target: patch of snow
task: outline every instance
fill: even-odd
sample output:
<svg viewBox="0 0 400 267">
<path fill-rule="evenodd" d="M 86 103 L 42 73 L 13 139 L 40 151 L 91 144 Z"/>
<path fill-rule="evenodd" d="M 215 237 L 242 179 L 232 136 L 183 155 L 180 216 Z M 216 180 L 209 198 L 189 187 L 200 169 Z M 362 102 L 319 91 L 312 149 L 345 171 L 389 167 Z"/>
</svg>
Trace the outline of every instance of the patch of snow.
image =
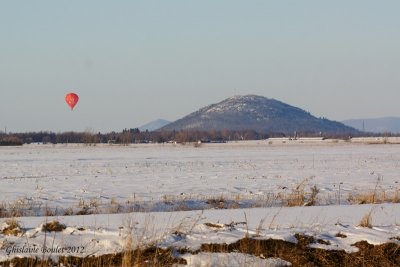
<svg viewBox="0 0 400 267">
<path fill-rule="evenodd" d="M 278 267 L 291 266 L 292 264 L 284 260 L 277 258 L 271 258 L 265 259 L 261 258 L 251 255 L 240 253 L 205 253 L 203 252 L 198 254 L 185 254 L 180 257 L 184 258 L 187 261 L 187 265 L 176 265 L 174 266 L 203 267 L 213 266 L 218 267 L 240 267 L 244 266 L 251 267 Z"/>
</svg>

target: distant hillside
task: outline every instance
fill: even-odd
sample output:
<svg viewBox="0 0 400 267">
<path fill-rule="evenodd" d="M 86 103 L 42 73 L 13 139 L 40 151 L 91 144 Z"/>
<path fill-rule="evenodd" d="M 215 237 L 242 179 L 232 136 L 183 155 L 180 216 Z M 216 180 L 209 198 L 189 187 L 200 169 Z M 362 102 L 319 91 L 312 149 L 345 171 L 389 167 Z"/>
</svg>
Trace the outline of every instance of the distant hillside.
<svg viewBox="0 0 400 267">
<path fill-rule="evenodd" d="M 153 131 L 158 129 L 170 123 L 171 122 L 163 119 L 159 119 L 152 121 L 138 128 L 142 132 L 147 130 L 149 131 Z"/>
<path fill-rule="evenodd" d="M 339 122 L 314 117 L 309 113 L 299 108 L 291 106 L 277 100 L 254 95 L 247 95 L 243 96 L 235 96 L 222 101 L 216 104 L 209 105 L 178 120 L 163 127 L 162 130 L 203 130 L 207 131 L 212 129 L 219 130 L 254 130 L 260 132 L 270 132 L 292 134 L 296 131 L 299 133 L 304 132 L 319 132 L 335 134 L 354 134 L 360 132 L 355 129 L 347 126 Z"/>
<path fill-rule="evenodd" d="M 353 127 L 361 131 L 365 129 L 366 132 L 379 133 L 383 133 L 387 132 L 392 133 L 400 133 L 400 118 L 398 117 L 384 117 L 382 118 L 357 119 L 347 120 L 343 121 L 343 123 L 351 127 Z"/>
</svg>

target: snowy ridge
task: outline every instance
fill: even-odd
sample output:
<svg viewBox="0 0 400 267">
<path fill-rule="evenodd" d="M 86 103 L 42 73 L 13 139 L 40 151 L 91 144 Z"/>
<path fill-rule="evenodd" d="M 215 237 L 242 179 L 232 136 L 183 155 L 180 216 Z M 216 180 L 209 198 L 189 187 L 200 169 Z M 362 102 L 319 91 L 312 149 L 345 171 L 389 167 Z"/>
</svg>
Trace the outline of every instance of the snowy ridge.
<svg viewBox="0 0 400 267">
<path fill-rule="evenodd" d="M 202 110 L 202 112 L 207 113 L 213 113 L 211 112 L 221 113 L 230 111 L 241 112 L 256 113 L 257 111 L 251 103 L 252 102 L 263 100 L 263 99 L 264 98 L 253 95 L 249 95 L 245 96 L 237 96 L 229 98 L 226 100 L 216 105 L 212 105 Z"/>
</svg>

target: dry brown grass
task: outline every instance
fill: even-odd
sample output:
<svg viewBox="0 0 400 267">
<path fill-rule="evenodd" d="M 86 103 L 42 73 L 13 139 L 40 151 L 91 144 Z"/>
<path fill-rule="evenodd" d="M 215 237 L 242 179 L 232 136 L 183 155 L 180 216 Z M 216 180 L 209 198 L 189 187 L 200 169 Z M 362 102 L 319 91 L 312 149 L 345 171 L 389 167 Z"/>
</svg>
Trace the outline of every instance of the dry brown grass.
<svg viewBox="0 0 400 267">
<path fill-rule="evenodd" d="M 374 267 L 378 266 L 387 267 L 400 266 L 400 251 L 399 246 L 393 243 L 388 243 L 380 245 L 372 245 L 363 240 L 352 245 L 356 247 L 360 250 L 354 253 L 347 253 L 342 250 L 326 250 L 315 248 L 310 248 L 309 244 L 316 241 L 308 236 L 297 235 L 300 241 L 296 244 L 281 240 L 264 240 L 244 238 L 234 243 L 228 244 L 203 244 L 199 250 L 191 253 L 206 252 L 224 252 L 222 253 L 237 252 L 246 253 L 265 258 L 278 257 L 291 263 L 293 267 L 314 266 L 328 267 L 335 266 L 351 266 Z M 155 247 L 151 247 L 143 250 L 135 250 L 130 252 L 130 262 L 126 262 L 127 266 L 148 267 L 159 267 L 163 266 L 168 267 L 177 264 L 187 264 L 185 260 L 173 255 L 177 253 L 171 249 L 162 249 Z M 123 261 L 124 253 L 118 253 L 92 257 L 83 258 L 68 256 L 70 257 L 61 256 L 58 263 L 67 266 L 80 266 L 84 267 L 95 266 L 101 267 L 110 266 L 123 266 Z M 49 260 L 41 263 L 40 259 L 26 258 L 14 258 L 14 259 L 0 263 L 4 266 L 30 266 L 34 267 L 45 266 L 52 266 L 57 265 Z M 191 251 L 181 250 L 180 253 L 186 253 Z"/>
<path fill-rule="evenodd" d="M 312 176 L 301 181 L 293 187 L 283 187 L 280 191 L 266 192 L 263 194 L 244 193 L 238 194 L 232 194 L 226 193 L 218 195 L 204 196 L 194 194 L 164 195 L 160 199 L 148 201 L 135 199 L 133 201 L 129 200 L 120 203 L 113 197 L 110 202 L 104 203 L 98 198 L 84 199 L 80 199 L 77 206 L 58 208 L 43 206 L 41 204 L 30 202 L 23 198 L 20 198 L 12 202 L 0 202 L 0 218 L 31 216 L 66 216 L 77 215 L 126 213 L 138 211 L 160 211 L 160 207 L 165 211 L 181 211 L 203 209 L 230 209 L 262 207 L 283 206 L 293 207 L 294 206 L 304 206 L 327 205 L 338 203 L 337 199 L 337 195 L 328 193 L 320 194 L 319 188 L 315 185 L 311 185 L 309 182 Z M 374 188 L 367 191 L 353 190 L 353 192 L 348 194 L 347 201 L 348 204 L 370 204 L 393 203 L 400 203 L 400 188 L 382 188 L 379 179 Z"/>
<path fill-rule="evenodd" d="M 307 182 L 314 177 L 309 177 L 311 178 L 306 178 L 301 181 L 297 186 L 293 188 L 289 194 L 285 195 L 280 195 L 282 202 L 283 203 L 290 207 L 297 206 L 313 206 L 317 204 L 317 195 L 318 195 L 320 191 L 316 185 L 310 187 L 309 192 L 307 189 L 306 191 Z"/>
<path fill-rule="evenodd" d="M 358 226 L 363 227 L 370 228 L 374 227 L 372 225 L 372 211 L 371 209 L 368 213 L 363 216 L 363 217 L 360 221 L 358 225 Z"/>
<path fill-rule="evenodd" d="M 224 225 L 220 224 L 218 224 L 206 222 L 206 223 L 203 224 L 206 225 L 206 226 L 211 228 L 215 228 L 219 229 L 224 227 Z"/>
<path fill-rule="evenodd" d="M 8 219 L 5 221 L 6 227 L 4 227 L 1 231 L 1 233 L 4 235 L 11 236 L 18 236 L 22 235 L 23 231 L 22 232 L 19 222 L 14 218 L 10 218 L 12 219 Z"/>
<path fill-rule="evenodd" d="M 131 251 L 133 250 L 132 237 L 131 235 L 130 235 L 125 238 L 125 242 L 124 253 L 123 253 L 121 266 L 123 267 L 127 267 L 132 266 L 132 255 Z"/>
<path fill-rule="evenodd" d="M 43 225 L 42 227 L 42 231 L 47 232 L 60 232 L 67 228 L 66 227 L 66 226 L 55 220 L 52 221 Z"/>
<path fill-rule="evenodd" d="M 63 215 L 66 216 L 71 216 L 75 213 L 74 212 L 72 207 L 70 207 L 66 209 L 65 210 Z"/>
<path fill-rule="evenodd" d="M 209 252 L 240 252 L 267 258 L 273 257 L 277 257 L 292 263 L 292 267 L 313 266 L 320 266 L 324 267 L 339 266 L 358 266 L 362 267 L 391 266 L 400 266 L 400 246 L 393 243 L 388 243 L 374 246 L 363 240 L 352 245 L 356 247 L 360 250 L 355 253 L 347 253 L 343 250 L 327 250 L 316 248 L 312 248 L 308 245 L 315 243 L 329 244 L 329 242 L 322 240 L 317 240 L 312 237 L 301 234 L 294 235 L 298 240 L 297 244 L 291 243 L 286 241 L 270 239 L 267 240 L 244 238 L 234 243 L 228 244 L 202 244 L 200 251 Z"/>
<path fill-rule="evenodd" d="M 350 193 L 348 197 L 348 201 L 351 203 L 360 204 L 371 204 L 392 203 L 400 203 L 400 190 L 392 191 L 387 192 L 387 191 L 382 189 L 378 190 L 374 189 L 366 192 L 359 193 L 353 194 L 355 193 Z"/>
<path fill-rule="evenodd" d="M 310 188 L 311 191 L 310 198 L 307 203 L 304 204 L 307 206 L 313 206 L 317 204 L 317 196 L 320 191 L 315 184 L 314 186 Z"/>
<path fill-rule="evenodd" d="M 297 187 L 282 200 L 287 203 L 286 206 L 291 207 L 296 206 L 300 206 L 304 205 L 305 201 L 305 194 L 306 194 L 303 186 L 299 187 Z"/>
<path fill-rule="evenodd" d="M 316 241 L 308 236 L 296 235 L 301 240 L 296 244 L 281 240 L 264 240 L 244 238 L 234 243 L 228 244 L 203 244 L 199 250 L 191 253 L 206 252 L 224 253 L 235 252 L 246 253 L 265 258 L 278 257 L 291 263 L 293 267 L 313 266 L 330 267 L 334 266 L 385 267 L 400 266 L 400 252 L 399 245 L 392 243 L 388 243 L 380 245 L 372 245 L 363 240 L 352 245 L 356 247 L 360 250 L 354 253 L 347 253 L 342 250 L 327 250 L 315 248 L 310 248 L 309 244 Z M 140 250 L 130 251 L 131 259 L 128 266 L 145 267 L 159 267 L 163 266 L 168 267 L 177 264 L 187 264 L 186 260 L 173 256 L 180 251 L 181 254 L 191 252 L 186 250 L 174 251 L 171 249 L 162 249 L 155 247 Z M 80 266 L 84 267 L 95 266 L 99 267 L 122 266 L 123 258 L 124 253 L 118 253 L 92 257 L 83 258 L 68 256 L 70 257 L 61 256 L 58 263 L 67 266 Z M 58 266 L 49 260 L 41 263 L 40 259 L 26 258 L 15 258 L 9 261 L 0 263 L 4 266 L 29 266 L 33 267 L 46 266 Z"/>
<path fill-rule="evenodd" d="M 44 216 L 48 216 L 47 217 L 51 216 L 55 216 L 55 211 L 54 211 L 50 208 L 46 206 L 44 209 Z"/>
<path fill-rule="evenodd" d="M 174 256 L 175 252 L 171 249 L 163 249 L 154 247 L 143 249 L 137 249 L 132 251 L 103 255 L 95 257 L 88 257 L 60 256 L 58 262 L 54 262 L 50 259 L 44 260 L 37 258 L 14 258 L 8 261 L 0 262 L 0 266 L 8 267 L 15 266 L 42 267 L 45 266 L 69 266 L 92 267 L 94 266 L 99 267 L 118 267 L 122 266 L 149 267 L 170 267 L 176 264 L 187 264 L 186 260 Z"/>
<path fill-rule="evenodd" d="M 338 232 L 335 236 L 335 237 L 346 238 L 347 238 L 347 235 L 344 234 L 340 232 Z"/>
<path fill-rule="evenodd" d="M 1 202 L 3 203 L 0 203 L 0 218 L 8 217 L 7 216 L 7 206 L 5 202 Z"/>
<path fill-rule="evenodd" d="M 206 204 L 207 204 L 212 208 L 218 209 L 222 209 L 226 208 L 227 201 L 222 195 L 220 196 L 215 196 L 211 197 L 206 200 Z"/>
<path fill-rule="evenodd" d="M 291 263 L 293 267 L 312 266 L 330 267 L 333 266 L 350 266 L 371 267 L 380 266 L 385 267 L 400 266 L 400 245 L 393 243 L 387 243 L 379 245 L 372 245 L 365 241 L 358 242 L 352 245 L 358 248 L 358 251 L 354 253 L 347 253 L 343 250 L 328 250 L 310 247 L 310 245 L 318 243 L 328 245 L 329 241 L 314 238 L 314 237 L 298 233 L 294 235 L 298 242 L 292 243 L 287 241 L 271 239 L 264 240 L 260 239 L 244 238 L 234 243 L 226 244 L 202 244 L 199 250 L 191 251 L 184 249 L 174 250 L 170 248 L 166 249 L 161 249 L 154 245 L 149 247 L 145 248 L 93 257 L 85 257 L 61 256 L 56 264 L 50 260 L 42 261 L 37 258 L 17 258 L 4 262 L 0 263 L 1 266 L 29 266 L 33 267 L 46 266 L 80 266 L 84 267 L 95 266 L 99 267 L 112 266 L 160 267 L 176 266 L 176 264 L 187 264 L 186 260 L 179 258 L 179 254 L 191 253 L 196 254 L 200 252 L 223 253 L 237 252 L 250 254 L 258 257 L 267 258 L 275 257 L 280 258 Z"/>
</svg>

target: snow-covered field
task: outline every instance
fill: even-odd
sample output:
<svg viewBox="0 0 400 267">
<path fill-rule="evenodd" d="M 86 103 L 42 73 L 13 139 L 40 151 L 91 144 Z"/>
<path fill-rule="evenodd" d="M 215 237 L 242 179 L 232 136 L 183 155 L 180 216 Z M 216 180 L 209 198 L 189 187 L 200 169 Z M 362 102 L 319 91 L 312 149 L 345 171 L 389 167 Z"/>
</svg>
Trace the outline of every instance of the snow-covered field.
<svg viewBox="0 0 400 267">
<path fill-rule="evenodd" d="M 0 262 L 16 256 L 42 255 L 41 251 L 30 253 L 15 250 L 22 247 L 29 248 L 34 246 L 40 249 L 44 246 L 61 249 L 71 246 L 80 251 L 67 251 L 71 255 L 98 255 L 120 251 L 127 247 L 127 239 L 133 237 L 133 245 L 156 244 L 161 247 L 185 248 L 195 250 L 205 243 L 232 243 L 246 236 L 258 238 L 272 238 L 296 242 L 295 233 L 303 233 L 328 242 L 316 243 L 311 246 L 329 249 L 341 249 L 351 252 L 358 250 L 352 244 L 363 239 L 373 244 L 392 242 L 400 243 L 400 204 L 388 203 L 355 205 L 363 200 L 362 195 L 372 196 L 372 202 L 394 202 L 400 195 L 400 145 L 372 145 L 322 141 L 280 141 L 272 142 L 268 140 L 219 144 L 202 144 L 199 148 L 192 145 L 154 144 L 122 146 L 110 145 L 87 146 L 70 144 L 66 145 L 25 145 L 21 147 L 0 147 L 0 212 L 4 216 L 23 215 L 17 219 L 23 229 L 22 237 L 0 234 Z M 278 259 L 265 259 L 248 257 L 238 254 L 232 259 L 224 255 L 203 253 L 195 255 L 182 255 L 194 266 L 201 266 L 199 262 L 215 262 L 222 259 L 228 261 L 230 266 L 235 266 L 232 260 L 251 262 L 255 266 L 284 266 L 285 262 Z M 61 232 L 42 232 L 41 225 L 54 219 L 66 225 L 66 229 Z M 372 228 L 358 226 L 362 218 L 370 213 Z M 45 255 L 55 257 L 66 252 L 54 251 Z M 8 226 L 4 217 L 0 222 L 0 231 Z"/>
<path fill-rule="evenodd" d="M 307 193 L 315 184 L 319 190 L 318 199 L 319 204 L 339 204 L 348 203 L 349 193 L 355 194 L 375 190 L 389 194 L 398 192 L 400 188 L 400 145 L 367 145 L 340 143 L 301 143 L 270 145 L 265 141 L 222 144 L 205 144 L 198 148 L 188 145 L 133 145 L 129 146 L 37 145 L 0 149 L 0 185 L 1 191 L 0 202 L 19 207 L 27 215 L 35 215 L 43 213 L 45 209 L 62 216 L 67 208 L 79 209 L 91 206 L 91 212 L 102 213 L 137 210 L 150 211 L 162 211 L 174 209 L 185 210 L 211 208 L 216 199 L 233 200 L 229 204 L 241 207 L 272 206 L 278 204 L 297 187 L 301 185 Z M 173 203 L 186 204 L 177 207 Z"/>
</svg>

